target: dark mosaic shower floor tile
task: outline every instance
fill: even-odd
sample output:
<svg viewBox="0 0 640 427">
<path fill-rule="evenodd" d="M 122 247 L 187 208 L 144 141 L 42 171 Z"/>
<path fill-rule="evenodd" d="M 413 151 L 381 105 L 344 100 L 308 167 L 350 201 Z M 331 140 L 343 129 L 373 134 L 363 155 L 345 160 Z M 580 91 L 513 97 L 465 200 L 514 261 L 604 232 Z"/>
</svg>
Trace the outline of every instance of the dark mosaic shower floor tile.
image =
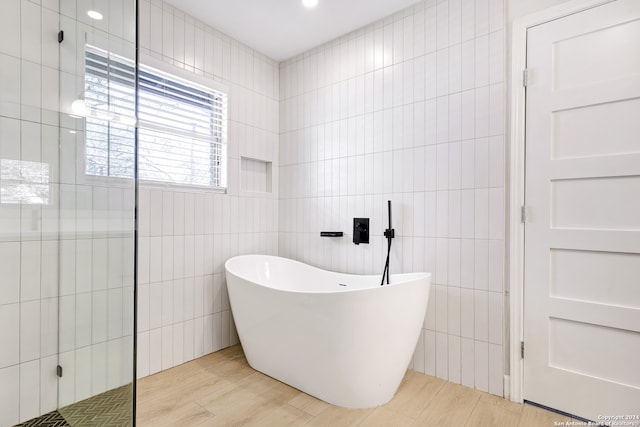
<svg viewBox="0 0 640 427">
<path fill-rule="evenodd" d="M 69 424 L 67 422 L 58 411 L 54 411 L 33 419 L 21 424 L 16 425 L 15 427 L 69 427 Z"/>
<path fill-rule="evenodd" d="M 94 427 L 98 426 L 121 427 L 132 426 L 132 386 L 129 384 L 73 404 L 59 410 L 71 427 Z"/>
<path fill-rule="evenodd" d="M 129 384 L 76 403 L 25 422 L 13 427 L 128 427 L 132 425 L 132 388 Z"/>
</svg>

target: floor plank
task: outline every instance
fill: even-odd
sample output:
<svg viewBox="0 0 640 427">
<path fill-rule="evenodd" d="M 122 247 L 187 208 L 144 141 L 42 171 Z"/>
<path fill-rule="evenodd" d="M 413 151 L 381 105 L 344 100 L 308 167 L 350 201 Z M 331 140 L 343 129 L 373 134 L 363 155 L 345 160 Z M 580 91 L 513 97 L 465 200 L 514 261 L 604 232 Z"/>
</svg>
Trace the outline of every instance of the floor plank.
<svg viewBox="0 0 640 427">
<path fill-rule="evenodd" d="M 299 394 L 288 402 L 288 404 L 309 414 L 313 416 L 317 415 L 330 406 L 329 404 L 305 393 L 300 392 Z"/>
<path fill-rule="evenodd" d="M 481 397 L 482 392 L 451 383 L 446 383 L 425 409 L 419 416 L 415 424 L 416 427 L 421 426 L 440 426 L 444 427 L 449 426 L 455 427 L 464 426 L 467 420 Z"/>
<path fill-rule="evenodd" d="M 531 405 L 525 404 L 523 408 L 519 422 L 517 427 L 549 427 L 557 425 L 556 422 L 566 424 L 566 422 L 571 421 L 571 418 Z"/>
<path fill-rule="evenodd" d="M 417 418 L 437 394 L 447 381 L 418 373 L 414 371 L 407 371 L 407 372 L 395 396 L 385 407 L 411 418 Z"/>
<path fill-rule="evenodd" d="M 347 409 L 331 405 L 323 411 L 317 416 L 311 419 L 304 427 L 345 427 L 356 426 L 362 422 L 365 418 L 373 412 L 373 409 Z"/>
<path fill-rule="evenodd" d="M 214 415 L 194 402 L 189 402 L 176 406 L 160 408 L 156 410 L 143 412 L 137 414 L 137 425 L 142 426 L 167 427 L 180 426 L 185 426 L 211 425 L 215 417 Z"/>
<path fill-rule="evenodd" d="M 391 426 L 396 427 L 408 427 L 412 425 L 414 421 L 412 418 L 386 408 L 386 407 L 378 407 L 357 426 L 362 427 L 387 427 Z"/>
<path fill-rule="evenodd" d="M 483 394 L 480 398 L 472 413 L 467 421 L 466 426 L 471 427 L 512 427 L 518 424 L 521 414 L 523 405 L 515 403 L 499 397 L 486 394 Z"/>
<path fill-rule="evenodd" d="M 267 410 L 253 421 L 246 426 L 250 427 L 283 427 L 304 426 L 312 417 L 312 416 L 301 410 L 288 405 L 281 405 Z"/>
</svg>

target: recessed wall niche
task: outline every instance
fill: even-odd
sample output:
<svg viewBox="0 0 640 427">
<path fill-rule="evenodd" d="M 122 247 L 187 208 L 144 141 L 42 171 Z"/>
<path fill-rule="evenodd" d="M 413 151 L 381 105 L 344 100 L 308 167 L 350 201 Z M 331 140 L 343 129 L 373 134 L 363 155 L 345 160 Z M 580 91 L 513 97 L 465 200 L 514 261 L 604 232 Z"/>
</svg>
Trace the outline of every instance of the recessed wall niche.
<svg viewBox="0 0 640 427">
<path fill-rule="evenodd" d="M 272 193 L 272 162 L 245 157 L 241 157 L 241 192 L 262 193 Z"/>
</svg>

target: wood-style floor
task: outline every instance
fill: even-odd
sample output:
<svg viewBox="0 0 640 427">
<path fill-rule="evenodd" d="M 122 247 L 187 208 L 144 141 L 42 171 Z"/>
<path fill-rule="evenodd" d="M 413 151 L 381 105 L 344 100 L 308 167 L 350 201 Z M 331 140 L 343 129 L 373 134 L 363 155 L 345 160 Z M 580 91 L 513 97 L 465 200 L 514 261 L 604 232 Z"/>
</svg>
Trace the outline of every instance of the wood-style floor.
<svg viewBox="0 0 640 427">
<path fill-rule="evenodd" d="M 372 409 L 350 410 L 328 404 L 252 369 L 248 364 L 240 346 L 237 345 L 138 381 L 137 412 L 137 425 L 142 426 L 257 426 L 264 427 L 305 426 L 309 427 L 370 426 L 390 427 L 419 426 L 527 427 L 554 426 L 554 422 L 572 421 L 568 418 L 528 405 L 516 404 L 501 398 L 412 371 L 407 372 L 394 398 L 386 405 Z"/>
</svg>

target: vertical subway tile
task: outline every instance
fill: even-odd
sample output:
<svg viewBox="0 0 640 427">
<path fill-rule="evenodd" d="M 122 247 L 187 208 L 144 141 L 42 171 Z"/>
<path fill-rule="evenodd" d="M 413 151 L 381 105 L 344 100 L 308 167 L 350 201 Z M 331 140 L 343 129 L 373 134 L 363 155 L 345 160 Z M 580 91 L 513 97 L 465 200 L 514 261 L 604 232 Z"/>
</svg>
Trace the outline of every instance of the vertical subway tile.
<svg viewBox="0 0 640 427">
<path fill-rule="evenodd" d="M 92 346 L 91 351 L 91 393 L 94 395 L 104 392 L 107 388 L 107 343 L 103 342 Z"/>
<path fill-rule="evenodd" d="M 474 291 L 471 289 L 460 288 L 460 335 L 466 338 L 473 339 L 475 334 L 474 327 L 475 318 L 474 311 Z"/>
<path fill-rule="evenodd" d="M 163 10 L 162 15 L 162 53 L 165 57 L 172 58 L 174 57 L 174 18 L 172 12 L 167 10 Z"/>
<path fill-rule="evenodd" d="M 443 49 L 449 46 L 449 0 L 439 2 L 436 6 L 436 31 L 437 49 Z"/>
<path fill-rule="evenodd" d="M 161 270 L 162 272 L 161 277 L 163 281 L 169 280 L 173 279 L 173 265 L 174 249 L 173 244 L 174 238 L 170 236 L 166 236 L 161 239 L 162 250 L 161 248 Z"/>
<path fill-rule="evenodd" d="M 39 361 L 35 360 L 20 365 L 20 390 L 19 397 L 20 403 L 19 407 L 21 420 L 28 420 L 40 416 L 40 365 Z"/>
<path fill-rule="evenodd" d="M 498 83 L 490 86 L 489 89 L 489 127 L 488 131 L 489 135 L 501 135 L 505 133 L 504 124 L 504 83 Z"/>
<path fill-rule="evenodd" d="M 475 218 L 474 224 L 475 238 L 480 239 L 485 239 L 488 237 L 489 219 L 489 189 L 476 189 L 474 194 Z"/>
<path fill-rule="evenodd" d="M 447 286 L 447 334 L 452 335 L 459 336 L 461 329 L 461 289 L 453 286 Z"/>
<path fill-rule="evenodd" d="M 17 303 L 20 299 L 20 283 L 21 261 L 21 253 L 20 248 L 21 246 L 19 242 L 0 242 L 0 271 L 2 271 L 2 276 L 3 286 L 0 295 L 0 304 L 4 304 Z M 25 259 L 25 263 L 30 262 Z"/>
<path fill-rule="evenodd" d="M 75 378 L 75 399 L 82 400 L 91 397 L 91 370 L 92 366 L 91 355 L 91 346 L 79 348 L 75 352 L 75 370 L 74 374 Z"/>
<path fill-rule="evenodd" d="M 0 348 L 3 348 L 0 352 L 0 368 L 4 368 L 19 363 L 20 351 L 20 329 L 17 327 L 4 328 L 5 332 L 0 336 Z M 0 322 L 4 325 L 19 325 L 20 321 L 20 304 L 14 303 L 16 304 L 10 304 L 0 305 Z"/>
<path fill-rule="evenodd" d="M 448 335 L 448 347 L 447 351 L 448 355 L 448 381 L 458 384 L 461 384 L 462 379 L 461 362 L 461 337 L 453 335 Z"/>
<path fill-rule="evenodd" d="M 490 94 L 488 86 L 484 86 L 475 88 L 475 137 L 480 138 L 488 136 L 490 131 Z"/>
<path fill-rule="evenodd" d="M 475 0 L 475 24 L 476 36 L 481 36 L 489 32 L 489 0 Z"/>
<path fill-rule="evenodd" d="M 489 266 L 488 270 L 489 290 L 496 292 L 504 292 L 504 255 L 505 249 L 503 240 L 489 240 Z"/>
<path fill-rule="evenodd" d="M 474 253 L 475 253 L 474 262 L 474 288 L 486 290 L 488 289 L 488 270 L 489 266 L 488 251 L 488 240 L 480 239 L 476 239 Z"/>
<path fill-rule="evenodd" d="M 460 59 L 461 69 L 460 84 L 461 90 L 466 91 L 474 88 L 476 83 L 475 76 L 475 40 L 471 39 L 462 43 L 460 47 Z"/>
<path fill-rule="evenodd" d="M 20 327 L 11 328 L 19 332 L 19 341 L 20 361 L 23 362 L 39 359 L 40 355 L 40 319 L 41 311 L 39 299 L 34 301 L 24 302 L 20 304 Z M 12 347 L 2 346 L 4 352 L 18 351 Z M 13 319 L 16 321 L 19 319 Z"/>
<path fill-rule="evenodd" d="M 161 327 L 161 351 L 162 369 L 165 370 L 174 366 L 173 357 L 173 327 L 170 325 Z"/>
<path fill-rule="evenodd" d="M 57 394 L 58 379 L 56 375 L 56 368 L 58 360 L 58 355 L 52 355 L 41 359 L 40 364 L 40 412 L 43 413 L 49 412 L 55 409 L 58 403 L 56 398 Z"/>
<path fill-rule="evenodd" d="M 436 263 L 435 270 L 436 274 L 435 279 L 436 283 L 439 283 L 445 285 L 448 283 L 448 247 L 449 239 L 443 238 L 437 238 L 436 241 Z"/>
<path fill-rule="evenodd" d="M 479 341 L 488 342 L 488 317 L 489 313 L 488 300 L 488 292 L 483 290 L 474 290 L 474 338 Z"/>
<path fill-rule="evenodd" d="M 489 151 L 488 155 L 489 159 L 488 185 L 491 187 L 500 187 L 504 186 L 505 165 L 504 152 L 504 135 L 499 135 L 497 136 L 493 136 L 489 138 Z"/>
<path fill-rule="evenodd" d="M 10 426 L 17 424 L 20 420 L 19 410 L 20 408 L 20 368 L 18 364 L 7 368 L 0 368 L 0 383 L 4 385 L 0 390 L 0 422 L 4 425 Z"/>
<path fill-rule="evenodd" d="M 421 330 L 419 334 L 418 341 L 413 355 L 412 362 L 413 364 L 412 369 L 418 372 L 425 373 L 425 349 L 424 334 L 424 330 Z"/>
<path fill-rule="evenodd" d="M 481 391 L 488 392 L 489 382 L 489 364 L 488 343 L 479 341 L 475 341 L 474 346 L 474 355 L 475 359 L 474 368 L 474 376 L 475 388 Z"/>
<path fill-rule="evenodd" d="M 460 246 L 460 283 L 461 287 L 472 289 L 474 288 L 475 267 L 475 244 L 473 239 L 462 238 Z"/>
<path fill-rule="evenodd" d="M 449 94 L 449 49 L 443 49 L 436 52 L 436 95 L 439 97 L 444 96 Z"/>
<path fill-rule="evenodd" d="M 504 30 L 493 32 L 489 35 L 489 44 L 488 49 L 489 55 L 488 59 L 489 73 L 489 83 L 492 84 L 499 83 L 504 81 L 504 70 L 505 66 L 504 59 L 504 53 L 505 49 L 504 42 Z M 496 0 L 490 0 L 493 2 Z"/>
<path fill-rule="evenodd" d="M 503 346 L 494 344 L 489 344 L 489 350 L 488 361 L 489 365 L 488 378 L 488 392 L 501 397 L 504 395 L 503 385 L 504 367 L 503 369 L 504 359 L 504 350 Z"/>
<path fill-rule="evenodd" d="M 162 328 L 150 330 L 149 337 L 149 374 L 153 374 L 159 372 L 162 368 Z"/>
<path fill-rule="evenodd" d="M 436 332 L 436 372 L 436 377 L 444 379 L 448 379 L 449 373 L 449 368 L 448 363 L 449 359 L 448 354 L 448 344 L 449 336 L 445 333 Z"/>
<path fill-rule="evenodd" d="M 448 311 L 448 303 L 447 286 L 435 285 L 435 298 L 436 322 L 435 327 L 437 331 L 447 333 Z"/>
<path fill-rule="evenodd" d="M 449 37 L 449 45 L 455 45 L 461 43 L 462 31 L 462 4 L 465 0 L 449 0 L 448 23 Z"/>
<path fill-rule="evenodd" d="M 461 276 L 461 256 L 460 239 L 449 239 L 448 268 L 448 280 L 447 282 L 449 286 L 460 286 Z"/>
<path fill-rule="evenodd" d="M 20 17 L 21 9 L 21 0 L 7 0 L 3 5 L 3 12 L 0 18 L 0 26 L 8 34 L 19 34 L 21 30 L 21 21 Z M 20 57 L 20 44 L 15 42 L 15 39 L 11 39 L 7 37 L 0 41 L 0 53 L 10 55 L 14 57 Z"/>
<path fill-rule="evenodd" d="M 149 232 L 151 236 L 158 236 L 162 235 L 162 225 L 163 225 L 161 213 L 164 211 L 163 206 L 163 192 L 155 190 L 151 190 L 149 193 L 149 209 L 150 215 L 149 228 Z"/>
<path fill-rule="evenodd" d="M 489 309 L 488 324 L 488 340 L 490 343 L 502 345 L 503 341 L 504 328 L 503 327 L 503 312 L 504 298 L 502 293 L 492 292 L 488 292 L 488 305 Z"/>
<path fill-rule="evenodd" d="M 489 85 L 489 79 L 490 61 L 489 36 L 485 35 L 475 39 L 475 51 L 474 55 L 475 59 L 475 83 L 477 87 Z"/>
<path fill-rule="evenodd" d="M 504 216 L 505 209 L 504 194 L 504 189 L 501 187 L 489 189 L 489 207 L 488 211 L 489 223 L 489 238 L 494 239 L 504 239 L 504 223 L 505 225 Z"/>
<path fill-rule="evenodd" d="M 425 362 L 425 372 L 427 375 L 436 376 L 436 332 L 429 330 L 424 330 Z"/>
<path fill-rule="evenodd" d="M 174 234 L 173 225 L 174 227 L 173 210 L 173 192 L 167 191 L 162 191 L 162 202 L 161 219 L 162 229 L 161 234 L 164 236 L 173 236 Z M 154 212 L 154 215 L 158 214 Z"/>
<path fill-rule="evenodd" d="M 145 377 L 149 375 L 149 331 L 138 333 L 137 344 L 137 356 L 136 360 L 137 368 L 137 373 L 138 379 Z"/>
<path fill-rule="evenodd" d="M 183 341 L 183 357 L 185 362 L 189 361 L 194 359 L 194 322 L 192 319 L 184 322 Z"/>
<path fill-rule="evenodd" d="M 462 49 L 460 44 L 449 47 L 449 66 L 448 64 L 449 72 L 448 82 L 449 84 L 449 93 L 451 94 L 456 93 L 461 91 L 462 87 Z"/>
<path fill-rule="evenodd" d="M 489 0 L 489 31 L 493 32 L 504 28 L 504 2 L 501 0 Z"/>
<path fill-rule="evenodd" d="M 467 387 L 474 388 L 475 384 L 475 344 L 473 340 L 468 338 L 461 338 L 461 384 Z"/>
</svg>

